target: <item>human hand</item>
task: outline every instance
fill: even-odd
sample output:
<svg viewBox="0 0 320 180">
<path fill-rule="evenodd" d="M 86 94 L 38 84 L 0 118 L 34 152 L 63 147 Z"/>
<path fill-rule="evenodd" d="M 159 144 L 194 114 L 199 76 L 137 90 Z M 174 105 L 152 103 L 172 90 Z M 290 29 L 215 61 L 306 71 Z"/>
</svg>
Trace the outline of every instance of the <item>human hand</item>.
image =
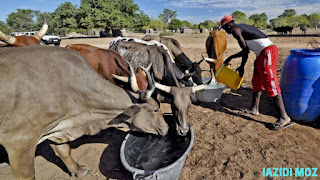
<svg viewBox="0 0 320 180">
<path fill-rule="evenodd" d="M 239 72 L 239 76 L 242 77 L 243 77 L 244 71 L 244 66 L 240 66 L 235 70 Z"/>
</svg>

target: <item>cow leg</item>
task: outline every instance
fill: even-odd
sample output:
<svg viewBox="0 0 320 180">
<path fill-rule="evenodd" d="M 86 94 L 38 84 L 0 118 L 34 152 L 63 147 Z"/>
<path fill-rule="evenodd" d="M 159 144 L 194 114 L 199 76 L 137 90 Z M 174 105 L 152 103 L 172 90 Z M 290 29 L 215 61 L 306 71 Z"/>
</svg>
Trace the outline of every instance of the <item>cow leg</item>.
<svg viewBox="0 0 320 180">
<path fill-rule="evenodd" d="M 50 144 L 51 147 L 54 151 L 57 156 L 63 161 L 70 172 L 72 176 L 78 177 L 82 177 L 90 173 L 90 169 L 82 165 L 77 164 L 72 158 L 70 155 L 71 153 L 71 149 L 69 145 L 69 144 L 64 143 L 66 144 L 60 144 L 58 145 L 54 144 Z"/>
<path fill-rule="evenodd" d="M 34 161 L 36 148 L 37 144 L 29 144 L 28 145 L 26 141 L 22 142 L 15 142 L 14 145 L 6 146 L 4 145 L 8 153 L 9 161 L 14 179 L 32 180 L 35 179 Z M 19 146 L 16 145 L 19 144 Z"/>
</svg>

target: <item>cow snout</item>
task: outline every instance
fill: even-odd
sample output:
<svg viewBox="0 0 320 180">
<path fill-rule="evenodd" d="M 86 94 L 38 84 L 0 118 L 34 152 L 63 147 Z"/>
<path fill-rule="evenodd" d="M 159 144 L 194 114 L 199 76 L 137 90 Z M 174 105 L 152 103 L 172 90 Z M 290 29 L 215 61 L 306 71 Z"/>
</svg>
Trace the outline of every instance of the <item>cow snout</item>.
<svg viewBox="0 0 320 180">
<path fill-rule="evenodd" d="M 180 128 L 182 127 L 177 126 L 177 134 L 181 136 L 186 136 L 189 131 L 189 127 L 185 128 Z"/>
<path fill-rule="evenodd" d="M 169 128 L 167 124 L 166 125 L 159 129 L 158 134 L 159 132 L 159 135 L 163 136 L 167 135 L 168 131 Z"/>
</svg>

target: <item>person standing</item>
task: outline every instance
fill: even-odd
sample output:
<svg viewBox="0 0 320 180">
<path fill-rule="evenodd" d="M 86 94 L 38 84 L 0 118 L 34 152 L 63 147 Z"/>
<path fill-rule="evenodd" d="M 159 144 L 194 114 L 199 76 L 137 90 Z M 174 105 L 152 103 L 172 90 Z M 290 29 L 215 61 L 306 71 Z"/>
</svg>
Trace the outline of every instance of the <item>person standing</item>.
<svg viewBox="0 0 320 180">
<path fill-rule="evenodd" d="M 275 123 L 272 124 L 272 129 L 277 130 L 281 129 L 290 125 L 292 125 L 290 117 L 287 114 L 284 105 L 279 84 L 277 78 L 276 70 L 277 72 L 278 49 L 276 45 L 275 46 L 266 35 L 258 29 L 250 25 L 244 24 L 236 24 L 232 16 L 228 15 L 222 18 L 220 24 L 220 28 L 224 29 L 228 34 L 232 34 L 235 39 L 237 39 L 238 43 L 242 50 L 239 52 L 228 57 L 224 62 L 224 64 L 228 64 L 231 60 L 235 58 L 242 57 L 241 65 L 237 69 L 241 78 L 244 73 L 244 68 L 247 61 L 249 52 L 251 51 L 255 52 L 256 56 L 254 63 L 254 71 L 252 80 L 253 92 L 252 104 L 250 108 L 242 111 L 245 113 L 249 113 L 255 115 L 259 115 L 259 110 L 260 98 L 263 90 L 265 90 L 268 97 L 272 97 L 275 101 L 276 105 L 280 112 L 280 116 Z"/>
</svg>

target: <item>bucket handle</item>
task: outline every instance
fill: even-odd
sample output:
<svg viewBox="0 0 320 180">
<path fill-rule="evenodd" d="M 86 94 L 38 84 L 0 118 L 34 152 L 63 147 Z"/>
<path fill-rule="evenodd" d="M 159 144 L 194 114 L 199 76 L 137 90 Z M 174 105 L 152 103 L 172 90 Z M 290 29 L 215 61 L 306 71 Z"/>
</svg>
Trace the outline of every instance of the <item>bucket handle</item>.
<svg viewBox="0 0 320 180">
<path fill-rule="evenodd" d="M 224 63 L 219 69 L 215 75 L 216 79 L 217 78 L 219 73 L 221 70 L 225 65 Z"/>
<path fill-rule="evenodd" d="M 135 171 L 133 174 L 133 179 L 136 180 L 143 180 L 147 177 L 149 177 L 150 180 L 153 180 L 154 179 L 154 175 L 156 178 L 157 180 L 158 178 L 156 177 L 158 176 L 153 174 L 155 173 L 147 173 L 147 171 L 144 171 L 144 174 L 138 174 L 138 171 Z"/>
</svg>

